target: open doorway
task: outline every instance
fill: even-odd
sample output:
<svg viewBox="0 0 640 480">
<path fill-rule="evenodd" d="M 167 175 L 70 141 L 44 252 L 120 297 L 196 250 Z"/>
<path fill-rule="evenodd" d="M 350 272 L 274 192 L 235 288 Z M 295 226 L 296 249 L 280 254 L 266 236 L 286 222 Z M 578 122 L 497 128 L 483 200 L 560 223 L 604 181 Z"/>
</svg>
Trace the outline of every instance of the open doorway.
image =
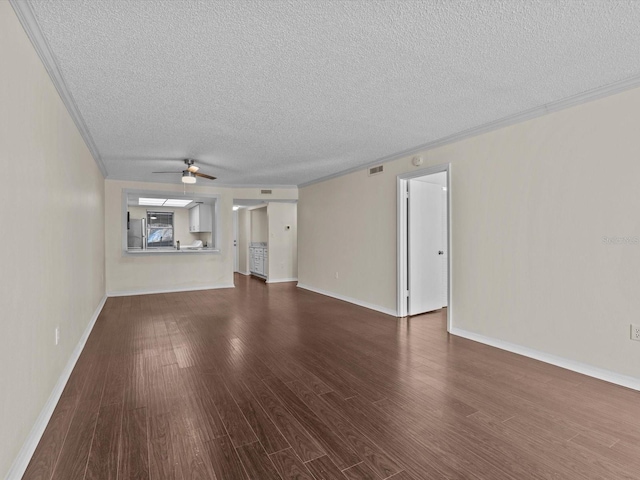
<svg viewBox="0 0 640 480">
<path fill-rule="evenodd" d="M 252 249 L 259 241 L 262 248 L 267 249 L 268 236 L 266 226 L 267 218 L 266 214 L 267 202 L 262 200 L 242 199 L 234 199 L 234 271 L 243 275 L 248 276 L 252 275 L 256 272 L 266 280 L 268 271 L 263 260 L 261 263 L 262 268 L 258 271 L 255 264 L 256 258 L 255 251 Z"/>
<path fill-rule="evenodd" d="M 447 307 L 447 330 L 451 329 L 451 291 L 450 266 L 451 262 L 450 247 L 451 242 L 450 227 L 450 175 L 449 164 L 418 170 L 398 176 L 398 313 L 400 317 L 415 315 L 437 310 Z"/>
<path fill-rule="evenodd" d="M 241 274 L 264 280 L 268 283 L 274 283 L 293 282 L 297 281 L 297 201 L 289 199 L 270 199 L 269 201 L 245 199 L 234 199 L 234 208 L 237 215 L 236 251 L 238 262 L 236 271 Z"/>
</svg>

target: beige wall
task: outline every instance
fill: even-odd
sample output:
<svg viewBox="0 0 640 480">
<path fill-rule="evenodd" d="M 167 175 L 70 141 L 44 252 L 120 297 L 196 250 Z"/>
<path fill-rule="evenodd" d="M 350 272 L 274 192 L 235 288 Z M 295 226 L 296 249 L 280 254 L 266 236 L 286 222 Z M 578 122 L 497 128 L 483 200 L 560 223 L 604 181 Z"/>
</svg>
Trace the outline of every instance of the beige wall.
<svg viewBox="0 0 640 480">
<path fill-rule="evenodd" d="M 251 242 L 268 242 L 268 225 L 267 210 L 266 206 L 250 210 L 251 222 Z"/>
<path fill-rule="evenodd" d="M 247 274 L 249 271 L 249 249 L 251 228 L 250 227 L 250 211 L 245 208 L 237 210 L 238 218 L 238 240 L 239 272 Z"/>
<path fill-rule="evenodd" d="M 264 202 L 290 200 L 298 200 L 298 189 L 295 187 L 275 188 L 271 188 L 272 194 L 265 195 L 261 193 L 261 189 L 257 188 L 238 187 L 236 188 L 230 188 L 234 195 L 234 199 L 238 200 L 241 205 L 244 200 L 260 200 Z"/>
<path fill-rule="evenodd" d="M 4 246 L 0 251 L 0 322 L 2 329 L 0 345 L 0 478 L 4 478 L 38 417 L 105 293 L 103 209 L 104 197 L 104 180 L 23 29 L 8 2 L 0 0 L 0 201 Z M 60 326 L 61 338 L 59 345 L 55 347 L 54 334 L 55 327 Z M 27 170 L 19 181 L 15 175 L 22 167 Z"/>
<path fill-rule="evenodd" d="M 635 89 L 422 153 L 427 167 L 451 162 L 453 321 L 455 327 L 640 379 L 640 343 L 629 340 L 629 323 L 637 321 L 640 302 L 637 277 L 640 270 L 640 244 L 604 245 L 603 237 L 640 237 L 640 136 L 636 133 L 640 122 L 640 89 Z M 384 173 L 370 178 L 364 170 L 303 188 L 299 192 L 299 280 L 304 284 L 390 309 L 396 309 L 396 174 L 414 170 L 409 157 L 386 164 Z"/>
<path fill-rule="evenodd" d="M 230 189 L 210 187 L 189 187 L 194 196 L 199 193 L 220 195 L 219 223 L 221 230 L 219 254 L 191 254 L 123 255 L 122 242 L 122 189 L 154 190 L 161 192 L 178 192 L 182 194 L 183 187 L 178 185 L 106 180 L 105 219 L 106 273 L 107 292 L 112 293 L 155 291 L 164 290 L 229 286 L 233 284 L 233 260 L 230 246 L 232 245 L 232 193 Z"/>
<path fill-rule="evenodd" d="M 267 207 L 268 225 L 268 281 L 271 282 L 282 280 L 291 280 L 297 278 L 297 206 L 295 203 L 288 203 L 270 202 Z M 289 230 L 285 229 L 287 225 L 291 228 Z"/>
<path fill-rule="evenodd" d="M 105 222 L 106 278 L 107 291 L 111 294 L 120 294 L 128 292 L 136 292 L 226 287 L 233 285 L 233 237 L 232 208 L 234 198 L 255 199 L 260 198 L 259 189 L 203 186 L 189 186 L 187 193 L 220 195 L 219 215 L 220 237 L 219 254 L 178 254 L 140 255 L 123 255 L 122 242 L 122 193 L 124 189 L 165 192 L 183 192 L 183 185 L 106 180 L 105 185 Z M 297 189 L 273 189 L 273 194 L 280 198 L 297 198 Z"/>
</svg>

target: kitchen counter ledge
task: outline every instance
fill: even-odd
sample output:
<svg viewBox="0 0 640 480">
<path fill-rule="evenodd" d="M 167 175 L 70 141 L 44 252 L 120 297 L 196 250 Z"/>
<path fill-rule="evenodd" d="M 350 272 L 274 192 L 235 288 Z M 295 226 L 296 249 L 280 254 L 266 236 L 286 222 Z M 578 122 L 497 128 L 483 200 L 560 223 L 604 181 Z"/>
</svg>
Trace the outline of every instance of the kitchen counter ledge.
<svg viewBox="0 0 640 480">
<path fill-rule="evenodd" d="M 178 250 L 174 248 L 152 248 L 150 249 L 138 249 L 126 250 L 122 252 L 126 255 L 158 255 L 185 254 L 189 255 L 200 254 L 220 254 L 220 249 L 211 248 L 189 249 L 185 248 Z"/>
</svg>

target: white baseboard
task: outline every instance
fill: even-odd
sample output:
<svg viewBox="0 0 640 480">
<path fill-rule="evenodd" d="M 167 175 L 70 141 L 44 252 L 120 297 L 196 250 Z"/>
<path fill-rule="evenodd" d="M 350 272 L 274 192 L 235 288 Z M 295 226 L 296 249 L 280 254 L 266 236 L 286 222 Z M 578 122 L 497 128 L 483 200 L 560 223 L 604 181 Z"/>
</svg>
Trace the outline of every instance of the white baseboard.
<svg viewBox="0 0 640 480">
<path fill-rule="evenodd" d="M 397 310 L 384 307 L 366 302 L 353 298 L 341 295 L 313 287 L 301 283 L 297 283 L 297 287 L 340 300 L 373 310 L 389 315 L 397 317 Z"/>
<path fill-rule="evenodd" d="M 72 372 L 100 313 L 107 299 L 105 294 L 94 312 L 86 328 L 71 355 L 48 399 L 41 411 L 24 443 L 7 474 L 6 479 L 9 480 L 22 478 L 41 438 L 48 424 Z"/>
<path fill-rule="evenodd" d="M 252 274 L 248 271 L 244 272 L 240 271 L 238 271 L 234 273 L 238 273 L 246 276 L 250 276 Z"/>
<path fill-rule="evenodd" d="M 287 278 L 281 279 L 267 280 L 266 283 L 276 283 L 293 282 L 297 282 L 298 280 L 297 276 L 296 278 Z"/>
<path fill-rule="evenodd" d="M 569 370 L 605 381 L 632 389 L 640 391 L 640 378 L 631 377 L 572 360 L 550 354 L 526 347 L 464 330 L 459 328 L 453 327 L 450 332 L 451 334 L 491 346 L 560 367 Z"/>
<path fill-rule="evenodd" d="M 146 289 L 123 291 L 108 292 L 106 296 L 110 297 L 127 296 L 152 294 L 171 293 L 175 293 L 191 291 L 195 291 L 230 288 L 235 288 L 235 285 L 231 284 L 227 284 L 223 285 L 212 285 L 196 287 L 171 288 L 161 289 Z"/>
</svg>

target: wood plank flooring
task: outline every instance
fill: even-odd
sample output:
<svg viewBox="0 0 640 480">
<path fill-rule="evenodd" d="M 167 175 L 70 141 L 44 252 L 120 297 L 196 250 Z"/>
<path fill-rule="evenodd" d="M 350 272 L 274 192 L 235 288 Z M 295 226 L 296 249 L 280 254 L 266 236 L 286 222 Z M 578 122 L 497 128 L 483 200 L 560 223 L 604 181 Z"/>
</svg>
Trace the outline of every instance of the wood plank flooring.
<svg viewBox="0 0 640 480">
<path fill-rule="evenodd" d="M 28 468 L 24 479 L 189 479 L 248 480 L 291 479 L 305 480 L 540 479 L 640 479 L 640 393 L 446 334 L 444 311 L 401 320 L 284 284 L 267 285 L 261 280 L 237 275 L 235 289 L 112 298 L 107 301 Z"/>
</svg>

